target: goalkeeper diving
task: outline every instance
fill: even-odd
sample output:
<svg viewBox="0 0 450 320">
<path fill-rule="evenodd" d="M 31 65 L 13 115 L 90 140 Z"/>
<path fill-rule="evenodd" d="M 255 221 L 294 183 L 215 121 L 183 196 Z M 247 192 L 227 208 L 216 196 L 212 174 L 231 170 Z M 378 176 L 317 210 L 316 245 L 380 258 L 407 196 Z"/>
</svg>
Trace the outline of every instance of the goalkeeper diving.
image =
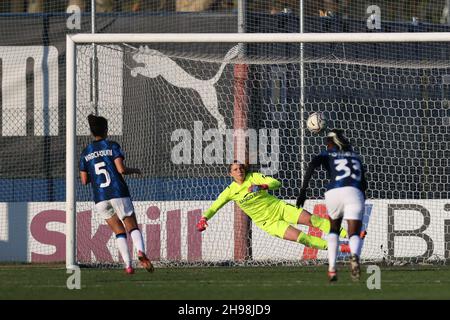
<svg viewBox="0 0 450 320">
<path fill-rule="evenodd" d="M 200 220 L 197 224 L 198 231 L 202 232 L 207 228 L 208 222 L 217 212 L 221 208 L 230 201 L 235 201 L 237 205 L 241 208 L 258 227 L 271 235 L 279 238 L 300 243 L 308 247 L 324 250 L 327 250 L 327 241 L 319 237 L 307 234 L 292 226 L 298 224 L 315 227 L 328 234 L 330 230 L 330 220 L 313 215 L 304 209 L 287 203 L 268 193 L 269 190 L 276 190 L 281 186 L 281 182 L 273 178 L 257 172 L 247 172 L 246 167 L 242 164 L 235 161 L 230 167 L 230 175 L 234 181 L 221 193 L 208 210 L 204 212 Z M 347 231 L 341 228 L 340 232 L 340 236 L 344 238 L 347 236 Z M 344 243 L 340 249 L 343 252 L 347 252 L 349 248 Z"/>
</svg>

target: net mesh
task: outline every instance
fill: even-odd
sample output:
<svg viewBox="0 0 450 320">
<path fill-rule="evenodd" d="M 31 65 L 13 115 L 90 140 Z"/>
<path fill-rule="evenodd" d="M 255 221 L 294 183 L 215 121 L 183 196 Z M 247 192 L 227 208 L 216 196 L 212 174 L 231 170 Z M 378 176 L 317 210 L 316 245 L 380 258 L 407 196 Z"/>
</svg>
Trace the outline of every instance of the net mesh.
<svg viewBox="0 0 450 320">
<path fill-rule="evenodd" d="M 143 169 L 143 176 L 127 178 L 139 222 L 142 228 L 150 258 L 159 265 L 222 264 L 297 264 L 322 262 L 327 251 L 318 252 L 288 241 L 269 236 L 252 224 L 250 232 L 237 230 L 233 203 L 229 203 L 213 217 L 204 233 L 197 232 L 194 224 L 231 180 L 227 176 L 227 165 L 233 160 L 234 146 L 233 133 L 239 108 L 245 107 L 245 124 L 250 161 L 254 169 L 273 176 L 282 182 L 282 187 L 273 194 L 293 204 L 301 184 L 302 167 L 323 149 L 323 134 L 313 134 L 302 128 L 302 120 L 315 111 L 323 112 L 328 119 L 328 128 L 342 128 L 364 160 L 369 186 L 363 223 L 368 232 L 361 257 L 366 260 L 411 262 L 424 261 L 442 261 L 449 257 L 448 240 L 441 231 L 448 226 L 445 206 L 450 194 L 449 168 L 448 49 L 448 44 L 403 44 L 417 50 L 407 51 L 395 44 L 379 44 L 375 53 L 368 44 L 305 44 L 303 61 L 304 85 L 302 90 L 300 47 L 294 44 L 250 44 L 244 47 L 237 45 L 125 44 L 97 45 L 98 63 L 98 83 L 93 86 L 91 69 L 92 45 L 77 46 L 77 154 L 90 142 L 86 118 L 89 113 L 97 113 L 110 119 L 110 138 L 120 143 L 126 155 L 126 164 Z M 77 221 L 77 261 L 84 264 L 119 263 L 113 235 L 100 217 L 90 211 L 92 206 L 90 188 L 77 186 Z M 326 180 L 325 172 L 321 169 L 311 181 L 305 208 L 318 216 L 327 214 L 323 202 Z M 236 259 L 236 250 L 245 245 L 246 259 Z M 313 228 L 298 226 L 304 232 L 325 236 Z M 97 104 L 91 101 L 96 90 Z M 370 52 L 364 60 L 361 52 Z M 303 111 L 300 103 L 303 95 Z"/>
<path fill-rule="evenodd" d="M 146 240 L 153 256 L 160 261 L 210 261 L 235 259 L 234 237 L 241 235 L 213 225 L 217 240 L 202 242 L 188 228 L 193 226 L 184 213 L 194 200 L 192 221 L 228 183 L 226 164 L 210 164 L 232 156 L 234 148 L 223 139 L 223 149 L 214 154 L 215 133 L 207 130 L 218 127 L 220 116 L 213 114 L 215 105 L 227 128 L 247 125 L 252 136 L 265 143 L 250 150 L 258 169 L 262 169 L 282 180 L 283 186 L 275 195 L 293 202 L 300 183 L 302 160 L 309 161 L 323 139 L 308 133 L 301 139 L 301 122 L 310 112 L 320 110 L 329 117 L 330 125 L 343 127 L 363 154 L 369 167 L 369 196 L 373 205 L 370 225 L 380 226 L 369 256 L 382 257 L 419 256 L 433 246 L 433 254 L 448 257 L 448 172 L 448 45 L 441 43 L 404 44 L 305 44 L 304 112 L 300 113 L 300 47 L 290 44 L 247 44 L 244 58 L 228 60 L 214 86 L 214 96 L 203 97 L 197 90 L 175 85 L 162 76 L 150 77 L 130 73 L 138 64 L 132 57 L 140 49 L 137 44 L 97 46 L 98 66 L 93 69 L 88 59 L 95 53 L 92 46 L 84 46 L 79 53 L 78 102 L 78 121 L 79 148 L 89 141 L 85 116 L 92 111 L 109 117 L 113 138 L 122 143 L 129 161 L 144 170 L 144 175 L 128 180 L 135 201 L 155 201 L 140 205 L 139 219 L 154 237 Z M 31 0 L 27 1 L 5 0 L 0 2 L 0 70 L 1 78 L 0 147 L 2 151 L 0 170 L 0 261 L 52 262 L 65 260 L 65 35 L 72 33 L 91 33 L 93 24 L 96 33 L 151 33 L 238 32 L 239 1 L 217 0 L 100 0 Z M 351 0 L 304 1 L 303 12 L 298 0 L 247 1 L 243 11 L 245 33 L 294 33 L 300 31 L 300 15 L 304 16 L 304 32 L 449 32 L 449 0 L 364 1 Z M 232 46 L 218 43 L 195 45 L 151 45 L 150 49 L 157 50 L 172 60 L 189 75 L 205 81 L 214 78 Z M 101 221 L 88 219 L 92 205 L 89 190 L 77 185 L 80 203 L 80 230 L 92 230 L 81 234 L 80 246 L 92 247 L 95 252 L 80 254 L 103 262 L 116 259 L 114 241 L 110 241 L 106 249 L 95 236 Z M 252 248 L 243 250 L 254 259 L 269 259 L 280 252 L 266 254 L 267 242 L 259 241 L 257 228 L 252 228 L 251 240 L 240 241 Z M 179 219 L 181 237 L 176 226 L 170 236 L 166 233 L 166 213 L 176 207 L 184 208 Z M 389 207 L 391 199 L 405 199 L 406 215 L 422 214 L 404 228 L 401 209 Z M 320 171 L 307 196 L 317 200 L 323 196 L 324 173 Z M 427 227 L 422 238 L 396 237 L 409 233 L 400 228 L 420 230 L 423 223 Z M 288 261 L 297 261 L 297 256 L 319 258 L 295 245 Z M 191 151 L 173 161 L 172 153 L 185 151 L 182 142 L 189 140 Z M 228 240 L 232 241 L 224 258 L 214 255 Z M 308 209 L 319 214 L 324 210 L 319 203 L 310 202 Z M 244 105 L 247 112 L 245 124 L 235 115 Z M 221 223 L 237 230 L 233 216 Z M 402 238 L 419 242 L 396 245 Z M 164 209 L 165 200 L 179 204 Z M 93 1 L 96 5 L 94 21 L 90 12 Z M 207 242 L 215 249 L 202 249 Z M 372 224 L 376 216 L 384 217 Z M 90 79 L 97 79 L 94 87 Z"/>
</svg>

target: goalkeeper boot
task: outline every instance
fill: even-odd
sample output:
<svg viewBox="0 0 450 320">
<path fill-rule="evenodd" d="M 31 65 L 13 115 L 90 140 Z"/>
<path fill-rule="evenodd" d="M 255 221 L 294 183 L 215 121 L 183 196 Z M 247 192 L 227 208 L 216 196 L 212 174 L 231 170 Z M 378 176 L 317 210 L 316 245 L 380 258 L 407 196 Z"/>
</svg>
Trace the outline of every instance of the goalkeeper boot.
<svg viewBox="0 0 450 320">
<path fill-rule="evenodd" d="M 329 282 L 336 282 L 338 280 L 337 277 L 337 272 L 335 271 L 328 271 L 328 278 Z"/>
<path fill-rule="evenodd" d="M 353 254 L 351 257 L 350 261 L 351 267 L 351 276 L 352 280 L 357 281 L 360 279 L 360 274 L 361 274 L 359 258 L 356 254 Z"/>
<path fill-rule="evenodd" d="M 125 268 L 125 272 L 128 274 L 134 274 L 134 270 L 133 267 L 130 266 Z"/>
<path fill-rule="evenodd" d="M 149 272 L 153 272 L 154 270 L 154 268 L 152 264 L 148 258 L 146 256 L 144 252 L 140 251 L 138 251 L 138 259 L 143 268 L 144 268 Z"/>
</svg>

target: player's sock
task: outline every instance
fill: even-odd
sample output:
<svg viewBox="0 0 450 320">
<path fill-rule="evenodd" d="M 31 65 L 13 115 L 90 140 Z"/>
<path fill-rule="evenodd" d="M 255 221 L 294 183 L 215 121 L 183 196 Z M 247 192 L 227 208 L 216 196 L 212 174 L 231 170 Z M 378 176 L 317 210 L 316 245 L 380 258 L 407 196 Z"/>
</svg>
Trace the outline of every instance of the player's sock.
<svg viewBox="0 0 450 320">
<path fill-rule="evenodd" d="M 328 270 L 331 271 L 336 271 L 336 261 L 337 253 L 338 249 L 339 237 L 336 233 L 330 233 L 327 235 L 328 247 L 328 257 L 329 265 Z"/>
<path fill-rule="evenodd" d="M 126 233 L 120 233 L 122 234 L 117 234 L 116 237 L 118 248 L 124 262 L 127 268 L 131 266 L 131 261 L 129 252 L 128 247 L 127 241 L 127 237 Z"/>
<path fill-rule="evenodd" d="M 313 226 L 314 227 L 318 228 L 324 232 L 327 235 L 330 231 L 331 225 L 329 219 L 320 217 L 316 215 L 312 214 L 310 219 Z M 342 229 L 341 227 L 339 236 L 343 238 L 347 238 L 347 232 L 343 227 Z"/>
<path fill-rule="evenodd" d="M 137 228 L 130 230 L 130 233 L 134 246 L 138 251 L 145 252 L 144 248 L 144 244 L 142 235 L 141 231 Z"/>
<path fill-rule="evenodd" d="M 321 238 L 305 234 L 304 232 L 301 232 L 297 240 L 297 242 L 298 242 L 305 245 L 305 246 L 317 249 L 326 250 L 327 248 L 327 242 Z"/>
<path fill-rule="evenodd" d="M 350 250 L 352 254 L 356 254 L 359 258 L 360 254 L 360 247 L 361 239 L 359 235 L 360 234 L 354 234 L 350 236 L 349 242 Z"/>
</svg>

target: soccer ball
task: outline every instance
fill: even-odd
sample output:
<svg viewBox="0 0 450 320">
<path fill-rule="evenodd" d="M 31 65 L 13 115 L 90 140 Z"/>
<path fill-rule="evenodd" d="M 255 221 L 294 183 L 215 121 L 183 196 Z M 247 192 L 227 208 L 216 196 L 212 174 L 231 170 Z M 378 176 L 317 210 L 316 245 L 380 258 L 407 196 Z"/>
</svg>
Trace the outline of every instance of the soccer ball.
<svg viewBox="0 0 450 320">
<path fill-rule="evenodd" d="M 327 122 L 325 117 L 322 113 L 318 112 L 313 112 L 308 118 L 306 123 L 307 125 L 308 130 L 313 133 L 318 133 L 320 132 L 326 128 Z"/>
</svg>

